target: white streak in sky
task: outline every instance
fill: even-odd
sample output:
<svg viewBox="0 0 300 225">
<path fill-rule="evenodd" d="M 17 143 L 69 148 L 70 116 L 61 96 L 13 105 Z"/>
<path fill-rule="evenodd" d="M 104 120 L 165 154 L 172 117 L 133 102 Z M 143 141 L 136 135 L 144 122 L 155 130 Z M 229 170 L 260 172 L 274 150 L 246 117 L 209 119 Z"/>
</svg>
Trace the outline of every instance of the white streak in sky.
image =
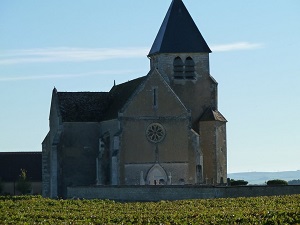
<svg viewBox="0 0 300 225">
<path fill-rule="evenodd" d="M 11 81 L 15 81 L 34 80 L 51 79 L 64 78 L 68 78 L 81 77 L 99 75 L 116 75 L 123 74 L 134 73 L 137 71 L 129 70 L 118 70 L 112 71 L 98 71 L 82 73 L 62 74 L 49 74 L 32 76 L 28 76 L 10 77 L 0 77 L 0 82 Z"/>
<path fill-rule="evenodd" d="M 248 50 L 257 49 L 263 47 L 263 44 L 259 43 L 240 42 L 239 42 L 236 43 L 228 44 L 219 45 L 215 45 L 211 46 L 212 51 L 215 52 L 233 51 L 242 50 Z"/>
<path fill-rule="evenodd" d="M 111 59 L 122 58 L 127 58 L 146 57 L 148 52 L 148 48 L 117 48 L 113 49 L 99 48 L 92 49 L 86 48 L 69 48 L 63 47 L 61 48 L 50 48 L 34 49 L 14 50 L 2 52 L 0 55 L 0 65 L 18 64 L 27 63 L 40 63 L 63 62 L 78 62 L 99 61 Z"/>
<path fill-rule="evenodd" d="M 42 48 L 32 49 L 10 50 L 0 52 L 0 65 L 13 65 L 17 64 L 40 63 L 70 62 L 82 62 L 101 61 L 110 59 L 133 58 L 137 58 L 144 57 L 148 54 L 149 48 L 147 47 L 119 48 L 77 48 L 61 47 L 59 48 Z M 229 51 L 246 50 L 261 48 L 263 45 L 259 43 L 238 42 L 236 43 L 219 45 L 215 45 L 211 46 L 212 51 L 217 52 Z"/>
</svg>

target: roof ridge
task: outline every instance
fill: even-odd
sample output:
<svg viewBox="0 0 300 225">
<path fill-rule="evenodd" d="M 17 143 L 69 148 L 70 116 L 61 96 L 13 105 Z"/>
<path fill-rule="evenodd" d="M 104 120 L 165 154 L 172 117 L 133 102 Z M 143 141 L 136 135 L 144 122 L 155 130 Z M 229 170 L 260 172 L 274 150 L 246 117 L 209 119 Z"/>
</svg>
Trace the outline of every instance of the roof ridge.
<svg viewBox="0 0 300 225">
<path fill-rule="evenodd" d="M 112 88 L 120 86 L 125 85 L 131 82 L 137 81 L 137 80 L 145 78 L 147 75 L 146 76 L 138 77 L 131 80 L 129 80 L 125 82 L 118 84 L 114 85 Z"/>
<path fill-rule="evenodd" d="M 108 93 L 108 91 L 59 91 L 56 93 Z"/>
</svg>

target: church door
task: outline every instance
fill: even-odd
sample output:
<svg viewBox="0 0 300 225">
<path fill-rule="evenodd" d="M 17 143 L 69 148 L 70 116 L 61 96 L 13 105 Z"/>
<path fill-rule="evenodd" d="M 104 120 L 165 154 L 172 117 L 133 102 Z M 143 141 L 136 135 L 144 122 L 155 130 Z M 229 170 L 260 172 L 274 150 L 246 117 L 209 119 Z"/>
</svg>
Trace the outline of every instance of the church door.
<svg viewBox="0 0 300 225">
<path fill-rule="evenodd" d="M 154 166 L 149 169 L 147 176 L 147 184 L 152 185 L 163 185 L 167 184 L 167 175 L 165 171 L 159 164 L 155 164 Z"/>
</svg>

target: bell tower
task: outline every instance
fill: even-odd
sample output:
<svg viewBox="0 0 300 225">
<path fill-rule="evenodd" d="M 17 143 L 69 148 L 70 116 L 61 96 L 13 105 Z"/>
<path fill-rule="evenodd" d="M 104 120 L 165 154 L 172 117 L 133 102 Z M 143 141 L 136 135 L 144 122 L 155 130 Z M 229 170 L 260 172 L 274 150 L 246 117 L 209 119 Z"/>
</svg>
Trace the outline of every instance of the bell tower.
<svg viewBox="0 0 300 225">
<path fill-rule="evenodd" d="M 217 82 L 209 75 L 209 54 L 211 51 L 188 11 L 182 0 L 173 0 L 169 8 L 153 44 L 148 56 L 150 59 L 151 69 L 157 69 L 164 78 L 169 84 L 185 105 L 192 113 L 192 127 L 198 132 L 197 123 L 207 107 L 217 108 Z"/>
<path fill-rule="evenodd" d="M 191 128 L 199 135 L 200 145 L 200 151 L 203 155 L 203 177 L 208 184 L 213 184 L 226 182 L 227 172 L 226 121 L 222 114 L 218 110 L 217 81 L 210 75 L 209 62 L 209 55 L 211 51 L 188 11 L 182 0 L 173 0 L 164 19 L 149 53 L 150 63 L 151 69 L 157 69 L 185 106 L 191 113 Z"/>
</svg>

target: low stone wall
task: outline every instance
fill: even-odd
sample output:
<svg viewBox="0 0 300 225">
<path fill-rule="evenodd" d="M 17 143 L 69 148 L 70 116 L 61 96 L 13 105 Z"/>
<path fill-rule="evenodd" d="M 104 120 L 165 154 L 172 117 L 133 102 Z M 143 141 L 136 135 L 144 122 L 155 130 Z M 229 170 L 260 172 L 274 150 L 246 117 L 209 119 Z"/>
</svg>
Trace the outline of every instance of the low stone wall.
<svg viewBox="0 0 300 225">
<path fill-rule="evenodd" d="M 3 182 L 3 189 L 1 194 L 6 195 L 18 195 L 22 194 L 18 191 L 17 190 L 17 181 L 15 182 Z M 30 193 L 34 195 L 41 195 L 42 193 L 42 183 L 40 182 L 30 182 L 31 184 L 31 191 Z"/>
<path fill-rule="evenodd" d="M 149 201 L 172 200 L 197 199 L 244 197 L 266 196 L 300 194 L 300 185 L 288 185 L 286 186 L 238 186 L 234 187 L 214 186 L 101 186 L 79 187 L 68 187 L 67 194 L 67 198 L 101 199 L 107 199 L 119 201 Z"/>
</svg>

